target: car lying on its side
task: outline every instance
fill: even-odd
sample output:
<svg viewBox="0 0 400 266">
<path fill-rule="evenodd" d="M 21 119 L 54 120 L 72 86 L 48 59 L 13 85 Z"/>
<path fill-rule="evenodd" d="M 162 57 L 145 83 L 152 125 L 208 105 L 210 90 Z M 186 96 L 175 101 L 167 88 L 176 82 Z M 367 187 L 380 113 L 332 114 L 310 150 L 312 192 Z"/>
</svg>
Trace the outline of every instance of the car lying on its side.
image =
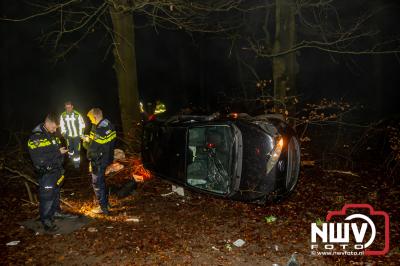
<svg viewBox="0 0 400 266">
<path fill-rule="evenodd" d="M 153 120 L 145 124 L 144 129 L 142 147 L 142 158 L 144 166 L 157 176 L 197 191 L 229 199 L 253 202 L 264 202 L 285 197 L 294 189 L 298 179 L 300 164 L 300 151 L 299 142 L 293 129 L 278 115 L 265 115 L 253 117 L 246 114 L 233 114 L 221 119 L 217 113 L 209 116 L 194 116 L 190 115 L 174 116 L 166 120 Z"/>
</svg>

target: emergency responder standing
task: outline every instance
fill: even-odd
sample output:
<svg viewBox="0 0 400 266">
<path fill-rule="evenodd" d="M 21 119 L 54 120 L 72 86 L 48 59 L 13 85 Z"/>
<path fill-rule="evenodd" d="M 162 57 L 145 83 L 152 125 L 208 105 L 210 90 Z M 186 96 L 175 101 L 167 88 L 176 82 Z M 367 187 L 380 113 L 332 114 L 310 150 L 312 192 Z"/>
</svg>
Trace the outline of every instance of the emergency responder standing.
<svg viewBox="0 0 400 266">
<path fill-rule="evenodd" d="M 91 212 L 99 214 L 109 214 L 108 205 L 108 197 L 106 189 L 105 176 L 105 171 L 108 165 L 112 163 L 113 160 L 114 148 L 116 137 L 116 132 L 114 127 L 109 120 L 103 118 L 102 110 L 98 108 L 93 108 L 87 114 L 92 124 L 90 136 L 84 138 L 84 146 L 87 150 L 87 156 L 91 166 L 92 176 L 92 185 L 99 204 L 99 207 L 94 208 Z"/>
<path fill-rule="evenodd" d="M 80 157 L 81 137 L 83 137 L 85 125 L 84 120 L 80 113 L 75 110 L 73 105 L 71 101 L 67 101 L 65 104 L 65 111 L 61 114 L 60 119 L 61 133 L 67 142 L 68 151 L 69 157 L 72 161 L 75 168 L 78 169 L 80 165 Z"/>
<path fill-rule="evenodd" d="M 58 117 L 53 114 L 48 114 L 44 122 L 34 128 L 27 144 L 30 156 L 36 171 L 38 173 L 39 189 L 39 197 L 40 201 L 39 206 L 40 219 L 46 231 L 54 231 L 59 228 L 52 221 L 56 218 L 76 218 L 76 216 L 60 212 L 60 186 L 64 178 L 64 172 L 63 165 L 64 155 L 67 151 L 66 147 L 61 147 L 59 138 L 54 135 L 58 126 Z"/>
<path fill-rule="evenodd" d="M 166 108 L 165 104 L 163 103 L 159 100 L 157 100 L 155 106 L 154 114 L 157 115 L 163 113 L 167 111 Z"/>
</svg>

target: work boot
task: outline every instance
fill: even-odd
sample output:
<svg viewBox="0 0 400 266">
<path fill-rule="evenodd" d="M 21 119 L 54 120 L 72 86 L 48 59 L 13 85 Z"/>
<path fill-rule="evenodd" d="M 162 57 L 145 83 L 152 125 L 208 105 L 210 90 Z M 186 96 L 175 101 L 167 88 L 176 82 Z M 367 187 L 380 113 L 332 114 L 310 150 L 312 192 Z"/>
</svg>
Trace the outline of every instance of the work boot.
<svg viewBox="0 0 400 266">
<path fill-rule="evenodd" d="M 104 215 L 109 215 L 110 213 L 108 209 L 109 208 L 101 208 Z"/>
<path fill-rule="evenodd" d="M 42 222 L 43 224 L 44 230 L 47 232 L 54 232 L 58 230 L 60 228 L 50 220 L 46 220 Z"/>
<path fill-rule="evenodd" d="M 90 211 L 95 214 L 100 214 L 109 215 L 109 211 L 108 208 L 104 207 L 101 207 L 99 206 L 94 208 Z"/>
<path fill-rule="evenodd" d="M 58 211 L 54 213 L 53 218 L 58 219 L 75 219 L 79 217 L 76 215 L 66 213 L 58 212 Z"/>
</svg>

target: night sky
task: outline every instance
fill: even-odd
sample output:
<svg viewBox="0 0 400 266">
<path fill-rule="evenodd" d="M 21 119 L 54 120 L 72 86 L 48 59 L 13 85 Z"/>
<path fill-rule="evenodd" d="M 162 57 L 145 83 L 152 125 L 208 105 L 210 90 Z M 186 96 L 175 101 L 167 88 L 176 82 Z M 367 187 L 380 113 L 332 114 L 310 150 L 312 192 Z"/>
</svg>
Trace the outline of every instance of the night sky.
<svg viewBox="0 0 400 266">
<path fill-rule="evenodd" d="M 96 31 L 86 39 L 62 61 L 54 65 L 49 47 L 42 47 L 38 40 L 41 30 L 46 29 L 46 19 L 41 18 L 26 22 L 0 22 L 1 46 L 1 124 L 3 128 L 16 129 L 30 129 L 40 122 L 49 111 L 62 112 L 65 100 L 72 100 L 79 111 L 85 113 L 93 106 L 101 107 L 105 111 L 105 115 L 119 124 L 117 84 L 113 67 L 113 59 L 111 54 L 107 55 L 108 42 L 104 38 L 104 32 Z M 139 87 L 141 99 L 145 102 L 161 99 L 172 112 L 191 102 L 213 111 L 217 105 L 218 95 L 226 95 L 230 97 L 241 97 L 240 83 L 237 72 L 237 62 L 234 56 L 229 56 L 230 42 L 202 34 L 189 35 L 183 31 L 171 31 L 149 28 L 136 29 L 136 46 Z M 334 61 L 329 54 L 310 49 L 299 51 L 300 71 L 298 75 L 298 93 L 304 101 L 314 101 L 324 97 L 331 99 L 343 98 L 351 102 L 364 104 L 377 116 L 370 119 L 398 115 L 400 59 L 394 55 L 370 56 L 351 56 L 334 55 Z M 399 36 L 399 5 L 387 11 L 381 18 L 387 36 Z M 31 12 L 21 3 L 2 1 L 1 9 L 4 15 L 20 17 Z M 270 60 L 258 58 L 257 63 L 257 71 L 261 79 L 271 79 Z M 381 79 L 376 79 L 377 73 L 381 73 Z M 136 16 L 135 20 L 140 21 L 142 18 Z M 354 8 L 348 12 L 355 12 Z"/>
</svg>

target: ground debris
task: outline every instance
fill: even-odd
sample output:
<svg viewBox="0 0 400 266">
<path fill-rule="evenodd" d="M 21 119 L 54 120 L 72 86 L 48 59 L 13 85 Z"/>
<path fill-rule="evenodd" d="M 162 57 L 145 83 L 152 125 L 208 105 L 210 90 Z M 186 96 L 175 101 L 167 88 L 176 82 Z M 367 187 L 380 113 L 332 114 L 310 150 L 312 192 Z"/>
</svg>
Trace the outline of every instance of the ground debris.
<svg viewBox="0 0 400 266">
<path fill-rule="evenodd" d="M 241 239 L 237 239 L 234 243 L 233 241 L 233 245 L 237 247 L 242 247 L 245 243 L 245 241 Z"/>
<path fill-rule="evenodd" d="M 14 241 L 13 241 L 6 243 L 6 246 L 15 246 L 19 244 L 21 242 L 18 240 Z"/>
<path fill-rule="evenodd" d="M 400 214 L 397 208 L 392 207 L 399 205 L 399 187 L 387 184 L 378 169 L 365 167 L 359 176 L 333 172 L 329 173 L 329 178 L 332 182 L 327 183 L 326 172 L 317 165 L 303 168 L 295 191 L 290 197 L 279 203 L 273 203 L 261 206 L 239 202 L 232 202 L 185 190 L 184 198 L 176 196 L 163 197 L 163 193 L 171 191 L 171 184 L 157 178 L 151 178 L 138 185 L 137 193 L 122 199 L 110 195 L 111 215 L 107 216 L 90 214 L 90 210 L 96 206 L 90 181 L 87 177 L 71 181 L 66 180 L 65 188 L 76 194 L 65 193 L 61 196 L 70 203 L 73 212 L 88 215 L 94 218 L 89 228 L 79 230 L 71 234 L 58 236 L 54 238 L 43 234 L 36 235 L 20 228 L 17 222 L 38 216 L 37 206 L 23 205 L 18 199 L 21 191 L 25 191 L 24 183 L 1 184 L 4 200 L 0 201 L 0 223 L 8 230 L 3 230 L 0 237 L 4 244 L 16 239 L 24 243 L 16 248 L 9 247 L 8 254 L 3 264 L 20 265 L 27 262 L 31 264 L 110 265 L 258 265 L 286 265 L 291 255 L 296 251 L 299 255 L 296 259 L 302 265 L 349 265 L 350 261 L 363 263 L 370 262 L 386 265 L 396 265 L 400 258 L 400 252 L 393 249 L 388 256 L 373 258 L 322 256 L 310 256 L 310 223 L 325 221 L 327 210 L 339 210 L 346 202 L 365 202 L 388 212 L 394 225 L 399 223 Z M 125 167 L 114 175 L 122 180 L 131 179 L 128 162 L 121 162 Z M 399 243 L 399 231 L 394 226 L 391 230 L 391 243 Z M 237 240 L 245 242 L 240 248 L 235 248 Z"/>
<path fill-rule="evenodd" d="M 90 227 L 86 230 L 89 232 L 93 233 L 98 232 L 98 229 L 94 227 Z"/>
<path fill-rule="evenodd" d="M 324 170 L 325 172 L 330 173 L 338 174 L 349 175 L 359 177 L 359 174 L 349 171 L 339 170 Z"/>
</svg>

